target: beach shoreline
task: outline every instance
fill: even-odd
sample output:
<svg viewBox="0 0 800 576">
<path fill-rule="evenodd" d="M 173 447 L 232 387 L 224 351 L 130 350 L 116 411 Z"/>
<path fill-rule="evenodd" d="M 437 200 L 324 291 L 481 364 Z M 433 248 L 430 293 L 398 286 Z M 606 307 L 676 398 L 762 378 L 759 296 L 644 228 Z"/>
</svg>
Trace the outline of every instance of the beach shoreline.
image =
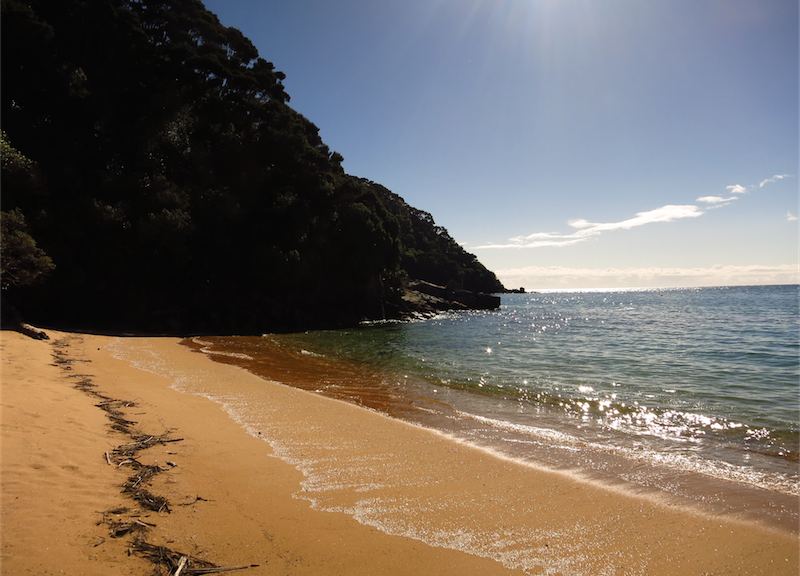
<svg viewBox="0 0 800 576">
<path fill-rule="evenodd" d="M 369 359 L 362 364 L 332 349 L 316 348 L 311 353 L 296 341 L 277 339 L 274 334 L 260 337 L 192 337 L 181 341 L 182 345 L 204 353 L 214 361 L 236 366 L 268 380 L 276 379 L 285 384 L 332 398 L 343 400 L 422 427 L 491 452 L 498 458 L 541 469 L 564 472 L 582 480 L 682 507 L 702 509 L 704 513 L 760 522 L 784 531 L 798 532 L 798 485 L 785 462 L 777 461 L 787 475 L 764 473 L 764 460 L 756 462 L 757 450 L 746 454 L 754 460 L 752 468 L 706 461 L 687 451 L 678 456 L 673 449 L 662 452 L 641 445 L 639 437 L 614 436 L 588 424 L 585 418 L 562 419 L 559 411 L 537 410 L 532 414 L 524 401 L 508 401 L 504 394 L 477 395 L 472 391 L 444 385 L 433 376 L 428 380 L 403 375 Z M 380 350 L 382 341 L 378 336 L 372 344 Z"/>
<path fill-rule="evenodd" d="M 2 363 L 2 545 L 0 569 L 5 573 L 143 574 L 152 569 L 138 554 L 128 555 L 130 536 L 110 537 L 108 510 L 131 509 L 120 519 L 135 518 L 147 525 L 146 540 L 222 566 L 257 565 L 241 574 L 702 574 L 797 574 L 798 536 L 757 524 L 698 514 L 584 483 L 570 477 L 509 463 L 438 434 L 343 402 L 273 383 L 179 345 L 177 338 L 123 337 L 51 332 L 49 343 L 4 330 L 0 336 Z M 171 512 L 143 511 L 120 491 L 131 471 L 110 464 L 105 454 L 130 439 L 110 428 L 106 412 L 97 408 L 97 400 L 74 386 L 87 380 L 106 397 L 134 403 L 120 410 L 138 433 L 183 440 L 155 446 L 141 455 L 140 462 L 166 469 L 151 479 L 149 490 L 169 500 Z M 62 351 L 63 362 L 54 361 L 54 350 Z M 253 412 L 264 415 L 255 427 Z M 335 476 L 338 482 L 319 483 Z"/>
</svg>

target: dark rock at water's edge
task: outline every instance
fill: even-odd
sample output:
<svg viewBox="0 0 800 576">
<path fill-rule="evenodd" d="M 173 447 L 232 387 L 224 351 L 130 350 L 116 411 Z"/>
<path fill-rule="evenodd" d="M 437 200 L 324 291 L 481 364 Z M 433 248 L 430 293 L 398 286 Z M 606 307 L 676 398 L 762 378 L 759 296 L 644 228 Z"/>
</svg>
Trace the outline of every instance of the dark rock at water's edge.
<svg viewBox="0 0 800 576">
<path fill-rule="evenodd" d="M 462 289 L 456 282 L 451 282 L 446 286 L 441 286 L 421 280 L 414 280 L 406 279 L 403 283 L 403 291 L 399 301 L 394 303 L 391 310 L 396 318 L 406 318 L 430 315 L 445 311 L 458 310 L 494 310 L 500 307 L 501 301 L 500 296 Z"/>
</svg>

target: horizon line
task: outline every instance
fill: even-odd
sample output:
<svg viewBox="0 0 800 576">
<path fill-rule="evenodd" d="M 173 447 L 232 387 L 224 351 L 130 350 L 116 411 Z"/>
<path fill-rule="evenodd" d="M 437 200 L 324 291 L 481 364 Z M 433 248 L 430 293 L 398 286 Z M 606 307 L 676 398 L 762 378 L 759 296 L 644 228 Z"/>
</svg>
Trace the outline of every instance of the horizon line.
<svg viewBox="0 0 800 576">
<path fill-rule="evenodd" d="M 755 284 L 730 284 L 708 285 L 681 285 L 647 286 L 603 287 L 582 287 L 560 288 L 524 288 L 525 294 L 551 292 L 599 292 L 622 291 L 657 291 L 714 288 L 750 288 L 773 287 L 788 287 L 795 286 L 800 287 L 800 283 L 793 283 Z"/>
</svg>

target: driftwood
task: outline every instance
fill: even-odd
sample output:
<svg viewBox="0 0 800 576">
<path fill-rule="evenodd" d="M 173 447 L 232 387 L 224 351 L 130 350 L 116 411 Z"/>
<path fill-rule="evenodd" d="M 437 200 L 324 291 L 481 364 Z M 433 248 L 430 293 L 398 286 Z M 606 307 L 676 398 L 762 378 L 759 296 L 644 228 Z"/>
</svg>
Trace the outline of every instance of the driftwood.
<svg viewBox="0 0 800 576">
<path fill-rule="evenodd" d="M 174 576 L 180 576 L 187 566 L 188 564 L 189 557 L 187 556 L 182 556 L 176 569 L 174 573 Z"/>
<path fill-rule="evenodd" d="M 257 567 L 260 565 L 254 564 L 248 565 L 226 567 L 200 568 L 194 569 L 190 569 L 186 570 L 185 574 L 207 574 L 224 572 L 235 571 L 251 568 Z"/>
<path fill-rule="evenodd" d="M 127 481 L 123 483 L 123 493 L 127 494 L 144 508 L 159 513 L 163 511 L 171 513 L 169 503 L 165 497 L 155 495 L 140 486 L 143 484 L 148 483 L 151 478 L 161 472 L 168 469 L 157 466 L 141 466 L 136 473 L 129 477 Z M 139 464 L 134 459 L 130 461 Z"/>
<path fill-rule="evenodd" d="M 184 438 L 167 438 L 168 432 L 160 436 L 144 435 L 133 433 L 131 435 L 135 442 L 133 442 L 120 445 L 117 449 L 121 452 L 130 452 L 134 453 L 151 447 L 157 444 L 164 444 L 182 441 Z"/>
<path fill-rule="evenodd" d="M 148 543 L 142 536 L 136 536 L 131 547 L 132 551 L 147 559 L 160 568 L 166 568 L 169 574 L 173 576 L 201 574 L 208 574 L 241 570 L 258 566 L 258 564 L 226 567 L 215 566 L 213 563 L 194 558 L 187 554 L 172 550 L 163 546 L 158 546 Z"/>
<path fill-rule="evenodd" d="M 49 340 L 49 337 L 46 332 L 38 328 L 26 323 L 21 323 L 16 326 L 16 330 L 23 334 L 35 339 L 44 340 Z"/>
<path fill-rule="evenodd" d="M 117 409 L 121 407 L 129 407 L 135 405 L 134 403 L 125 401 L 115 400 L 110 398 L 106 398 L 96 406 L 107 412 L 108 419 L 114 424 L 121 427 L 126 428 L 130 427 L 136 424 L 137 422 L 124 418 L 124 413 Z M 98 397 L 103 397 L 102 395 L 98 395 Z"/>
<path fill-rule="evenodd" d="M 161 467 L 157 465 L 152 466 L 142 466 L 139 468 L 137 473 L 132 476 L 123 484 L 123 488 L 129 490 L 133 490 L 137 488 L 142 484 L 147 482 L 154 476 L 167 469 Z"/>
<path fill-rule="evenodd" d="M 127 522 L 123 521 L 108 521 L 109 533 L 112 538 L 119 538 L 126 535 L 142 531 L 147 529 L 147 526 L 141 523 L 134 521 Z"/>
<path fill-rule="evenodd" d="M 25 323 L 21 313 L 3 295 L 0 299 L 0 326 L 5 329 L 12 329 L 17 331 L 32 338 L 42 340 L 49 340 L 49 336 L 44 331 L 29 324 Z"/>
<path fill-rule="evenodd" d="M 103 517 L 97 524 L 107 524 L 109 529 L 109 535 L 113 538 L 118 538 L 130 534 L 144 532 L 155 526 L 155 524 L 145 522 L 137 517 L 130 517 L 125 520 L 112 518 L 112 516 L 118 516 L 129 513 L 130 509 L 126 507 L 122 507 L 103 512 Z M 96 546 L 103 542 L 99 542 Z"/>
<path fill-rule="evenodd" d="M 125 490 L 128 494 L 144 508 L 159 513 L 163 511 L 170 513 L 171 511 L 167 499 L 163 497 L 154 495 L 145 489 L 136 489 L 134 490 Z"/>
</svg>

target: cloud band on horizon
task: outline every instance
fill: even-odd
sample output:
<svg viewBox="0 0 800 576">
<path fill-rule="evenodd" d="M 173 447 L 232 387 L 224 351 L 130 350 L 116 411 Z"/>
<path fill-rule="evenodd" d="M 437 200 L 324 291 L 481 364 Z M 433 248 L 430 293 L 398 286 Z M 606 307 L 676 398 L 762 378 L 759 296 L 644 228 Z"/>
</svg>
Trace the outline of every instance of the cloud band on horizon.
<svg viewBox="0 0 800 576">
<path fill-rule="evenodd" d="M 581 269 L 556 266 L 542 267 L 533 266 L 495 271 L 498 277 L 506 286 L 523 286 L 530 290 L 543 289 L 575 289 L 600 286 L 608 288 L 639 287 L 700 286 L 757 285 L 792 284 L 800 283 L 800 265 L 796 264 L 770 266 L 762 265 L 737 266 L 733 265 L 718 265 L 706 268 L 665 268 L 655 267 L 619 269 L 615 268 L 597 269 Z"/>
</svg>

